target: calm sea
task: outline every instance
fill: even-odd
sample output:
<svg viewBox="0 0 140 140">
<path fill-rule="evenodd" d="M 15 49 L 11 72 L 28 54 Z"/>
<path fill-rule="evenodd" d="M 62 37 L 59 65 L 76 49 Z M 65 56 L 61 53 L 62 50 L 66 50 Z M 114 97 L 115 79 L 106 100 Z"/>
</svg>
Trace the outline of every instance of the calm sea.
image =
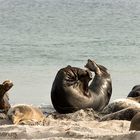
<svg viewBox="0 0 140 140">
<path fill-rule="evenodd" d="M 43 104 L 51 104 L 50 95 L 51 86 L 57 72 L 61 68 L 70 65 L 83 68 L 88 58 L 93 59 L 98 63 L 107 67 L 112 75 L 113 91 L 112 100 L 118 98 L 126 97 L 133 86 L 140 83 L 140 0 L 134 0 L 130 1 L 126 0 L 0 0 L 0 82 L 2 82 L 6 79 L 11 79 L 14 83 L 14 87 L 9 91 L 10 101 L 12 104 L 19 103 L 26 103 L 38 105 Z"/>
</svg>

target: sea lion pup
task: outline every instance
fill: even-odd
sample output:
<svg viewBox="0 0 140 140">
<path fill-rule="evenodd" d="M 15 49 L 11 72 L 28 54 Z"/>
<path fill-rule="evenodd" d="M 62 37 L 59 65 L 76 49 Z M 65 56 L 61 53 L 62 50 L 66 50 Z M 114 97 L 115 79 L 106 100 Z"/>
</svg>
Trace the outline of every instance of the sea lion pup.
<svg viewBox="0 0 140 140">
<path fill-rule="evenodd" d="M 56 76 L 52 86 L 51 93 L 51 100 L 53 105 L 57 112 L 62 113 L 69 113 L 74 112 L 81 109 L 88 108 L 92 108 L 96 111 L 101 111 L 108 103 L 110 99 L 112 92 L 112 84 L 110 75 L 107 71 L 107 70 L 104 66 L 98 65 L 93 61 L 89 59 L 86 65 L 84 66 L 88 69 L 83 69 L 75 67 L 68 66 L 59 70 Z M 92 73 L 90 72 L 94 72 L 95 74 L 94 78 L 92 78 Z M 90 80 L 91 82 L 90 86 L 89 84 Z"/>
<path fill-rule="evenodd" d="M 3 110 L 4 113 L 6 113 L 11 106 L 10 107 L 9 99 L 7 91 L 11 89 L 13 86 L 13 82 L 11 80 L 7 80 L 5 81 L 1 84 L 0 85 L 0 109 Z"/>
<path fill-rule="evenodd" d="M 131 121 L 130 128 L 129 130 L 133 130 L 140 131 L 140 112 L 138 113 L 133 117 Z"/>
<path fill-rule="evenodd" d="M 130 92 L 127 97 L 136 97 L 140 96 L 140 85 L 135 85 Z"/>
<path fill-rule="evenodd" d="M 9 118 L 13 123 L 17 125 L 20 124 L 30 124 L 34 123 L 41 122 L 43 121 L 45 117 L 41 111 L 36 107 L 34 107 L 30 105 L 16 105 L 14 106 L 9 109 L 7 114 Z"/>
</svg>

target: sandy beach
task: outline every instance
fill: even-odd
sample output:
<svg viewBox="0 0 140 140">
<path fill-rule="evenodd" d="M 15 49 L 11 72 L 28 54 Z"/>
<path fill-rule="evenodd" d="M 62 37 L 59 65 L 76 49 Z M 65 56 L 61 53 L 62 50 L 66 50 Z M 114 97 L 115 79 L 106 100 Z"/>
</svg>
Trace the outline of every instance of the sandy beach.
<svg viewBox="0 0 140 140">
<path fill-rule="evenodd" d="M 85 110 L 81 110 L 74 113 L 68 114 L 62 114 L 62 115 L 55 113 L 53 113 L 47 116 L 43 124 L 35 125 L 15 125 L 11 124 L 9 120 L 5 119 L 1 120 L 0 133 L 0 139 L 54 139 L 52 140 L 59 139 L 84 139 L 105 140 L 133 140 L 138 140 L 140 137 L 140 132 L 138 131 L 129 131 L 130 121 L 113 120 L 109 121 L 100 122 L 97 120 L 98 118 L 92 109 L 89 109 Z"/>
</svg>

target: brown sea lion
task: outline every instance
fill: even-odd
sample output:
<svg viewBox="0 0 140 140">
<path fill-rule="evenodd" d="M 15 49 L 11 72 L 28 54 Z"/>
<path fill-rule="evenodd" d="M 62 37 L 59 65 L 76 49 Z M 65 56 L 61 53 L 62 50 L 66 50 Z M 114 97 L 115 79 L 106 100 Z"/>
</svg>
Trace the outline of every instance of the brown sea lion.
<svg viewBox="0 0 140 140">
<path fill-rule="evenodd" d="M 138 113 L 133 117 L 131 121 L 130 128 L 129 130 L 133 130 L 140 131 L 140 112 Z"/>
<path fill-rule="evenodd" d="M 45 117 L 41 111 L 36 107 L 34 107 L 30 105 L 16 105 L 14 106 L 9 109 L 7 114 L 9 118 L 13 123 L 14 124 L 30 124 L 34 123 L 41 122 L 43 121 Z"/>
<path fill-rule="evenodd" d="M 57 112 L 62 113 L 70 113 L 81 109 L 88 108 L 92 108 L 96 111 L 101 111 L 108 103 L 110 99 L 112 92 L 112 84 L 110 75 L 105 67 L 97 64 L 93 61 L 92 60 L 88 60 L 87 64 L 84 66 L 88 69 L 87 70 L 75 67 L 68 66 L 59 70 L 56 76 L 52 86 L 51 93 L 51 100 L 53 105 Z M 95 74 L 94 78 L 92 80 L 92 73 L 90 72 L 94 72 Z M 91 82 L 89 86 L 89 84 L 90 80 Z"/>
<path fill-rule="evenodd" d="M 7 80 L 5 81 L 1 84 L 0 85 L 0 109 L 2 110 L 6 113 L 11 106 L 10 107 L 9 99 L 7 91 L 11 89 L 13 85 L 13 82 L 11 80 Z"/>
</svg>

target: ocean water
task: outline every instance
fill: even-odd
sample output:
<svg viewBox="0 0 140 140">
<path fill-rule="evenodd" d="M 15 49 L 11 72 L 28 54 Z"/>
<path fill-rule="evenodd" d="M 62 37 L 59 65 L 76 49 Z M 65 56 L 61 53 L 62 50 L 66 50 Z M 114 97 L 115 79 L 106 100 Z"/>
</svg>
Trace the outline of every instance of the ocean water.
<svg viewBox="0 0 140 140">
<path fill-rule="evenodd" d="M 44 104 L 51 105 L 50 94 L 52 83 L 58 70 L 63 67 L 70 65 L 83 68 L 89 58 L 95 60 L 96 62 L 105 66 L 109 69 L 112 77 L 113 91 L 111 100 L 119 98 L 125 98 L 133 86 L 140 83 L 140 7 L 140 0 L 135 0 L 131 1 L 125 0 L 0 0 L 0 82 L 2 82 L 6 79 L 11 79 L 15 86 L 9 91 L 10 101 L 12 104 L 21 103 L 27 103 L 37 105 Z"/>
</svg>

